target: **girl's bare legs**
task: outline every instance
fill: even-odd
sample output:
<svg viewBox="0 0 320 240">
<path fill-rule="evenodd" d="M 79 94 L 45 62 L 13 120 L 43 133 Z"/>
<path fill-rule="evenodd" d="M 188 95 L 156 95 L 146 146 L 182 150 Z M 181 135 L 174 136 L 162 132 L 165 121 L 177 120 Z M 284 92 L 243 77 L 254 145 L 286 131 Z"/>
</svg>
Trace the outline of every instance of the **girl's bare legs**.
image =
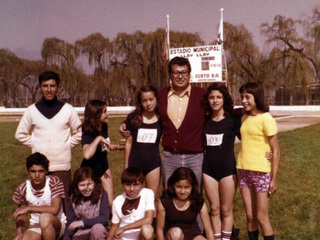
<svg viewBox="0 0 320 240">
<path fill-rule="evenodd" d="M 241 193 L 247 217 L 247 223 L 248 231 L 252 232 L 258 229 L 258 224 L 261 226 L 262 230 L 264 236 L 269 236 L 274 234 L 270 221 L 269 216 L 269 197 L 268 192 L 260 193 L 255 193 L 252 188 L 242 188 Z"/>
<path fill-rule="evenodd" d="M 203 174 L 203 179 L 205 191 L 210 204 L 211 222 L 213 226 L 214 234 L 221 234 L 222 231 L 227 232 L 232 232 L 233 224 L 233 201 L 237 185 L 237 179 L 236 175 L 232 175 L 224 178 L 220 180 L 220 182 L 206 174 Z"/>
<path fill-rule="evenodd" d="M 210 205 L 210 215 L 211 223 L 213 227 L 214 234 L 221 234 L 221 222 L 220 203 L 219 186 L 219 182 L 210 176 L 206 174 L 203 174 L 203 182 L 207 198 L 208 198 Z"/>
<path fill-rule="evenodd" d="M 104 189 L 108 194 L 108 198 L 110 207 L 111 210 L 113 199 L 114 199 L 113 184 L 112 177 L 110 169 L 106 170 L 105 174 L 100 178 Z"/>
<path fill-rule="evenodd" d="M 258 229 L 258 223 L 257 221 L 255 209 L 256 209 L 255 195 L 254 191 L 251 187 L 249 188 L 241 188 L 240 190 L 242 198 L 246 213 L 247 219 L 247 228 L 250 232 L 254 231 Z"/>
<path fill-rule="evenodd" d="M 256 193 L 256 205 L 257 209 L 256 210 L 257 212 L 256 217 L 257 215 L 257 220 L 262 229 L 263 235 L 266 236 L 270 236 L 274 234 L 270 221 L 269 216 L 269 196 L 268 192 L 263 192 L 265 193 Z"/>
<path fill-rule="evenodd" d="M 160 179 L 160 167 L 159 167 L 149 172 L 146 176 L 146 187 L 150 189 L 154 192 L 155 198 L 157 197 L 158 189 L 159 189 Z"/>
<path fill-rule="evenodd" d="M 155 199 L 155 207 L 156 205 L 156 200 L 159 187 L 160 183 L 160 167 L 159 167 L 149 172 L 146 176 L 146 188 L 147 188 L 151 189 L 154 193 Z M 155 210 L 154 217 L 155 218 L 156 216 L 156 212 Z"/>
<path fill-rule="evenodd" d="M 174 228 L 170 228 L 167 233 L 165 237 L 166 240 L 184 240 L 184 235 L 182 231 L 179 227 L 172 227 Z"/>
<path fill-rule="evenodd" d="M 232 232 L 233 224 L 234 224 L 233 215 L 233 203 L 236 190 L 237 186 L 237 176 L 235 175 L 231 175 L 220 180 L 219 188 L 221 215 L 222 217 L 221 230 L 225 232 Z"/>
</svg>

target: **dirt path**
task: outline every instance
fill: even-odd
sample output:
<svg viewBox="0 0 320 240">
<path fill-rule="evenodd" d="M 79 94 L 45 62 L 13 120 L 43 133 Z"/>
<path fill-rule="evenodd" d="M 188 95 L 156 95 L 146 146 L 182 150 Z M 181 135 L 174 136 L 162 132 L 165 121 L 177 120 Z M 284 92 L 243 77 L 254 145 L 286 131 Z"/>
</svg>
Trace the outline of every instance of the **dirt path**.
<svg viewBox="0 0 320 240">
<path fill-rule="evenodd" d="M 274 116 L 285 116 L 283 117 L 276 118 L 278 129 L 279 132 L 283 132 L 293 130 L 299 128 L 305 127 L 311 125 L 320 123 L 320 112 L 316 111 L 271 111 L 270 113 Z"/>
<path fill-rule="evenodd" d="M 304 127 L 315 124 L 320 123 L 320 117 L 309 117 L 291 116 L 287 116 L 289 117 L 285 117 L 276 119 L 278 128 L 278 132 L 283 132 L 293 130 L 295 129 Z"/>
</svg>

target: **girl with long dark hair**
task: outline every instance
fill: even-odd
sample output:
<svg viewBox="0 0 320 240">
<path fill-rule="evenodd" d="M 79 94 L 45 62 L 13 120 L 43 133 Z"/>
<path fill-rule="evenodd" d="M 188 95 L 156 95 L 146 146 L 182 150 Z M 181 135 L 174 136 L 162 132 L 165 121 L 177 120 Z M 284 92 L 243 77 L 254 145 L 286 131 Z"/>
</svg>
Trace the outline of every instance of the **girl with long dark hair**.
<svg viewBox="0 0 320 240">
<path fill-rule="evenodd" d="M 168 187 L 158 203 L 158 205 L 156 235 L 156 240 L 173 239 L 190 240 L 194 239 L 198 240 L 202 239 L 206 239 L 201 233 L 197 220 L 197 216 L 199 213 L 203 224 L 207 239 L 213 240 L 214 236 L 210 221 L 207 207 L 199 191 L 199 187 L 197 179 L 194 173 L 191 169 L 184 167 L 180 167 L 173 172 L 168 181 Z M 164 233 L 165 224 L 168 231 Z"/>
<path fill-rule="evenodd" d="M 70 194 L 70 200 L 68 209 L 67 224 L 63 240 L 76 239 L 86 240 L 93 239 L 106 239 L 107 235 L 106 224 L 107 226 L 110 211 L 109 210 L 108 194 L 103 189 L 100 179 L 94 176 L 92 169 L 88 167 L 84 167 L 77 170 L 74 174 L 73 180 L 69 190 Z"/>
<path fill-rule="evenodd" d="M 113 150 L 121 150 L 125 147 L 119 145 L 111 144 L 110 139 L 108 136 L 108 127 L 109 115 L 107 111 L 107 107 L 105 102 L 98 100 L 90 100 L 86 105 L 84 115 L 84 121 L 82 127 L 82 140 L 83 156 L 84 158 L 81 164 L 81 167 L 88 166 L 92 168 L 95 175 L 101 179 L 104 188 L 108 194 L 110 207 L 112 205 L 113 197 L 114 197 L 113 190 L 113 185 L 111 172 L 109 168 L 107 156 L 107 152 Z"/>
<path fill-rule="evenodd" d="M 159 146 L 160 140 L 162 133 L 160 118 L 157 109 L 157 89 L 151 85 L 146 85 L 141 87 L 137 95 L 137 102 L 135 111 L 129 114 L 126 121 L 126 126 L 132 135 L 127 138 L 125 146 L 124 157 L 125 167 L 138 167 L 142 171 L 146 181 L 146 187 L 153 190 L 156 197 L 160 182 L 160 167 L 161 163 L 160 159 Z"/>
</svg>

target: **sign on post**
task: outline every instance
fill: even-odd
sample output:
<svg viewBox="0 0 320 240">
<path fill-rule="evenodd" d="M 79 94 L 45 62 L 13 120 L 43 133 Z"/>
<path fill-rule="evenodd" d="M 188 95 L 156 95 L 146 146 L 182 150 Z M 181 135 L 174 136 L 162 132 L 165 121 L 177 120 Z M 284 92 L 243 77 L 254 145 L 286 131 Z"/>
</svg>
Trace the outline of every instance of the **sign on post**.
<svg viewBox="0 0 320 240">
<path fill-rule="evenodd" d="M 190 77 L 190 83 L 213 82 L 222 81 L 222 64 L 221 45 L 211 45 L 207 46 L 201 46 L 181 48 L 169 48 L 169 56 L 170 60 L 177 56 L 181 57 L 188 58 L 189 62 L 190 62 L 192 71 Z"/>
</svg>

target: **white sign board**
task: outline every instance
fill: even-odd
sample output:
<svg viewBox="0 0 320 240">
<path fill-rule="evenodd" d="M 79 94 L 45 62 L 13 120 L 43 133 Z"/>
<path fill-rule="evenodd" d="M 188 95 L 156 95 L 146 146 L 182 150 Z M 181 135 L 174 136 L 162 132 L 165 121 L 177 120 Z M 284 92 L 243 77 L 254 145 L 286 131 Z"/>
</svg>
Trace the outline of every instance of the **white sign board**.
<svg viewBox="0 0 320 240">
<path fill-rule="evenodd" d="M 222 64 L 221 49 L 221 45 L 211 45 L 209 46 L 202 46 L 182 48 L 169 48 L 169 56 L 170 60 L 176 56 L 183 57 L 188 59 L 191 65 L 191 70 L 190 83 L 211 82 L 222 81 Z"/>
</svg>

